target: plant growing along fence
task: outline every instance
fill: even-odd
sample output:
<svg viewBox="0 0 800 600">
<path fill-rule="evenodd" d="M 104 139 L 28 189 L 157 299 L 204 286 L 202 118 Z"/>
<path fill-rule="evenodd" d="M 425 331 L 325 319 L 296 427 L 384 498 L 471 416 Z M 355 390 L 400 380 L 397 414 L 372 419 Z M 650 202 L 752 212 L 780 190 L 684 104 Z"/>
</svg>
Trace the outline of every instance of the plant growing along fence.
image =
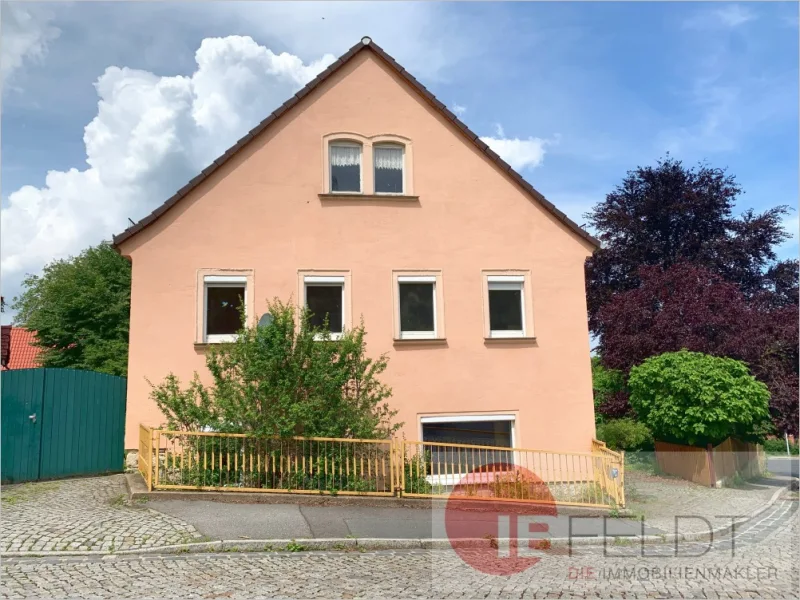
<svg viewBox="0 0 800 600">
<path fill-rule="evenodd" d="M 340 438 L 269 437 L 209 432 L 182 432 L 152 429 L 140 425 L 139 468 L 150 489 L 189 489 L 240 492 L 268 492 L 390 496 L 397 495 L 425 498 L 448 497 L 454 493 L 478 500 L 485 499 L 596 506 L 624 506 L 623 455 L 609 450 L 600 442 L 594 442 L 591 453 L 547 452 L 523 449 L 407 441 Z M 519 473 L 537 474 L 530 480 Z"/>
<path fill-rule="evenodd" d="M 204 432 L 179 432 L 155 430 L 153 447 L 158 449 L 158 458 L 154 471 L 154 486 L 163 489 L 224 489 L 237 491 L 313 492 L 339 494 L 393 495 L 395 486 L 394 463 L 392 459 L 393 446 L 391 440 L 348 439 L 342 438 L 302 438 L 258 437 L 241 434 L 224 434 Z"/>
</svg>

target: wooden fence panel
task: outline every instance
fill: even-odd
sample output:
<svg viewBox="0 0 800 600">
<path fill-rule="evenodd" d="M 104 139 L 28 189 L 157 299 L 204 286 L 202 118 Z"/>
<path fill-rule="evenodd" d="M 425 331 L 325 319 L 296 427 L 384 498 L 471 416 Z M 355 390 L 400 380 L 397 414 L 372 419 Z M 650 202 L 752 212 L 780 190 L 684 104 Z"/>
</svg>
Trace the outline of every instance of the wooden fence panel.
<svg viewBox="0 0 800 600">
<path fill-rule="evenodd" d="M 704 448 L 673 444 L 656 440 L 655 445 L 656 458 L 659 468 L 663 473 L 676 476 L 699 484 L 709 486 L 713 485 L 712 480 L 712 464 L 708 456 L 708 451 Z"/>
<path fill-rule="evenodd" d="M 657 441 L 655 445 L 657 462 L 662 472 L 704 485 L 718 487 L 738 475 L 745 478 L 757 477 L 764 472 L 766 461 L 762 448 L 755 444 L 728 438 L 714 448 L 705 448 L 681 445 Z"/>
</svg>

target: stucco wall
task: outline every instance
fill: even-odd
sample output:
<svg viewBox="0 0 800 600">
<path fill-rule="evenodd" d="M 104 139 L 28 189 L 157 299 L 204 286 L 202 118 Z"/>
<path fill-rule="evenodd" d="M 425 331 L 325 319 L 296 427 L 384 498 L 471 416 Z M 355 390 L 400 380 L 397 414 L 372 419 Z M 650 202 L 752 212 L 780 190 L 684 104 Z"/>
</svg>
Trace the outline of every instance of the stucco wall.
<svg viewBox="0 0 800 600">
<path fill-rule="evenodd" d="M 126 448 L 138 447 L 138 423 L 159 424 L 162 417 L 148 397 L 150 388 L 144 378 L 159 382 L 170 370 L 187 381 L 195 370 L 205 375 L 203 351 L 195 349 L 198 269 L 253 269 L 253 288 L 248 290 L 256 317 L 264 312 L 267 298 L 297 299 L 299 269 L 349 270 L 353 319 L 364 316 L 370 353 L 390 352 L 390 363 L 384 379 L 394 389 L 393 403 L 408 439 L 419 439 L 419 414 L 500 412 L 517 413 L 516 446 L 589 452 L 594 427 L 583 263 L 592 248 L 534 201 L 370 53 L 364 51 L 236 155 L 151 226 L 121 245 L 120 251 L 132 259 L 133 270 Z M 323 200 L 323 135 L 338 131 L 354 131 L 363 135 L 396 134 L 409 138 L 413 145 L 413 189 L 420 201 Z M 393 270 L 441 270 L 447 344 L 420 346 L 393 345 Z M 530 271 L 533 323 L 528 323 L 528 335 L 535 335 L 536 343 L 485 345 L 482 270 L 520 269 Z"/>
</svg>

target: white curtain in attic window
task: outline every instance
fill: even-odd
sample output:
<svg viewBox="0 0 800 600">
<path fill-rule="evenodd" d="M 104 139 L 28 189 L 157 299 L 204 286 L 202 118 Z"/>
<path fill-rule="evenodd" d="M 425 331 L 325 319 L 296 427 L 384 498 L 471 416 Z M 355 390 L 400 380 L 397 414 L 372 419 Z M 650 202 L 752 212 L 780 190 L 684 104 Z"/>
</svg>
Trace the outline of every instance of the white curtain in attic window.
<svg viewBox="0 0 800 600">
<path fill-rule="evenodd" d="M 336 167 L 359 166 L 361 163 L 361 148 L 357 146 L 344 146 L 332 145 L 330 148 L 330 155 L 331 165 Z"/>
<path fill-rule="evenodd" d="M 392 146 L 376 146 L 374 149 L 374 154 L 375 168 L 380 169 L 402 170 L 403 166 L 403 151 L 402 147 Z"/>
</svg>

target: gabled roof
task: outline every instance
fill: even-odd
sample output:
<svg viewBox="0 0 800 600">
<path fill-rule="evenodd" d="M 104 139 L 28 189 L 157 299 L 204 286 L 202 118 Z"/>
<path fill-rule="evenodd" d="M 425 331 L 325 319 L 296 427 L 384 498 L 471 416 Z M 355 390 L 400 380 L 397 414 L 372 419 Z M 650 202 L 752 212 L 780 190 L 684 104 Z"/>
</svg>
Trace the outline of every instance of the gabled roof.
<svg viewBox="0 0 800 600">
<path fill-rule="evenodd" d="M 371 51 L 421 95 L 424 99 L 457 127 L 463 135 L 509 176 L 525 191 L 576 234 L 596 247 L 600 247 L 600 242 L 574 222 L 532 186 L 473 132 L 453 113 L 419 82 L 369 37 L 365 37 L 333 63 L 255 127 L 204 170 L 154 211 L 118 235 L 112 237 L 115 248 L 155 221 L 243 147 L 252 140 L 307 95 L 335 73 L 360 52 Z"/>
</svg>

